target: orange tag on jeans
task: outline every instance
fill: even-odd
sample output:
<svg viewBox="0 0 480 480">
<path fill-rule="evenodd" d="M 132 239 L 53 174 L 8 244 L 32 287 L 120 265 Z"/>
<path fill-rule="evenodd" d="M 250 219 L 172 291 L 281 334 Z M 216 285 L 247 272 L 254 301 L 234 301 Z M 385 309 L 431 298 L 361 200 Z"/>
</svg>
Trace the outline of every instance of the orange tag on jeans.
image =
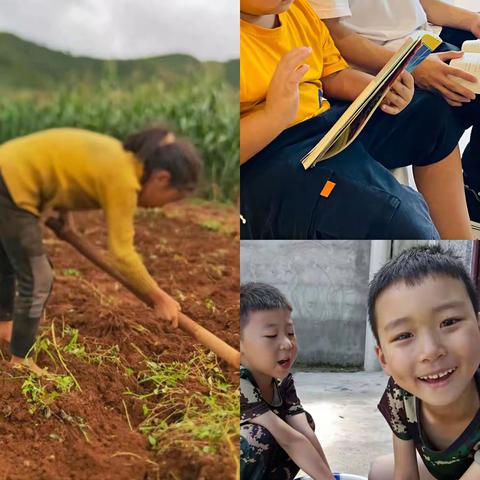
<svg viewBox="0 0 480 480">
<path fill-rule="evenodd" d="M 323 188 L 319 194 L 327 199 L 333 190 L 336 184 L 333 182 L 328 180 L 325 184 Z"/>
</svg>

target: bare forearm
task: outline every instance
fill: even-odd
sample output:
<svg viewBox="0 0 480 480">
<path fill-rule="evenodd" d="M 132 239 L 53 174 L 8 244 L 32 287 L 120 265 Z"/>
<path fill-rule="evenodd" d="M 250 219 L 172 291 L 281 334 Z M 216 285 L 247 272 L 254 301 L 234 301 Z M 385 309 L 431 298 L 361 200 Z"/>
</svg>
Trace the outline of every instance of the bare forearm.
<svg viewBox="0 0 480 480">
<path fill-rule="evenodd" d="M 242 164 L 246 162 L 252 157 L 266 146 L 278 136 L 288 125 L 280 118 L 270 115 L 263 109 L 252 113 L 241 119 L 240 126 L 240 163 Z"/>
<path fill-rule="evenodd" d="M 477 14 L 473 12 L 448 4 L 440 0 L 420 0 L 422 5 L 426 12 L 429 22 L 437 25 L 450 27 L 465 30 L 470 30 L 470 26 Z"/>
<path fill-rule="evenodd" d="M 349 68 L 335 73 L 327 77 L 322 78 L 322 82 L 326 98 L 350 101 L 354 100 L 364 89 L 371 81 L 373 77 L 369 74 Z"/>
<path fill-rule="evenodd" d="M 480 465 L 477 463 L 473 463 L 469 468 L 462 476 L 459 480 L 475 480 L 479 478 L 480 478 Z"/>
<path fill-rule="evenodd" d="M 417 472 L 410 472 L 412 473 L 403 472 L 399 474 L 395 472 L 394 475 L 393 480 L 420 480 L 420 478 L 417 469 Z"/>
<path fill-rule="evenodd" d="M 312 444 L 304 435 L 299 434 L 295 439 L 282 446 L 289 455 L 292 460 L 303 470 L 315 480 L 332 480 L 333 476 L 329 468 Z"/>
<path fill-rule="evenodd" d="M 325 463 L 326 466 L 331 470 L 327 459 L 319 441 L 313 430 L 311 432 L 306 435 L 308 439 L 312 444 L 315 449 L 321 457 Z"/>
<path fill-rule="evenodd" d="M 337 19 L 328 19 L 324 20 L 334 40 L 335 44 L 344 58 L 353 65 L 375 74 L 378 73 L 394 54 L 392 50 L 381 46 L 346 27 Z"/>
</svg>

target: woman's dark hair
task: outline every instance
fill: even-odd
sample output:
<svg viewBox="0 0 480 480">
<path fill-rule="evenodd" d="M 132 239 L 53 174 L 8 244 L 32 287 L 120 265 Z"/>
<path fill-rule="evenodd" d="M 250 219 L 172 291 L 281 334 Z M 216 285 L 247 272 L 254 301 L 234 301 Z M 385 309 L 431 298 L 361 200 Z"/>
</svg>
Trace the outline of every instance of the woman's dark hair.
<svg viewBox="0 0 480 480">
<path fill-rule="evenodd" d="M 375 309 L 377 300 L 381 293 L 391 286 L 402 282 L 409 286 L 419 285 L 427 278 L 445 276 L 459 280 L 463 283 L 475 313 L 479 311 L 479 303 L 478 294 L 472 280 L 460 258 L 450 250 L 444 250 L 440 245 L 425 245 L 410 248 L 389 261 L 376 273 L 369 286 L 368 303 L 368 316 L 370 325 L 378 345 L 379 341 L 376 313 Z"/>
<path fill-rule="evenodd" d="M 162 127 L 151 127 L 130 135 L 123 143 L 124 149 L 131 152 L 136 156 L 138 160 L 144 164 L 144 173 L 140 183 L 144 184 L 147 181 L 151 174 L 155 170 L 164 170 L 169 172 L 171 176 L 170 183 L 172 187 L 183 189 L 193 189 L 199 181 L 202 169 L 202 160 L 192 143 L 188 140 L 184 138 L 178 138 L 168 128 Z"/>
</svg>

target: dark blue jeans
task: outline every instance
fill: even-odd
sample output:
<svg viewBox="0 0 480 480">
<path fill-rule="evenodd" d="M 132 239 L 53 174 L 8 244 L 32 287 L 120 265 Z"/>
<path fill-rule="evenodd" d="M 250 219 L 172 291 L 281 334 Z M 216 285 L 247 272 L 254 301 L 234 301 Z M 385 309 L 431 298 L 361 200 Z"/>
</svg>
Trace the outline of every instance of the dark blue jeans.
<svg viewBox="0 0 480 480">
<path fill-rule="evenodd" d="M 438 234 L 432 222 L 423 197 L 413 190 L 400 184 L 391 174 L 390 169 L 408 165 L 428 165 L 443 159 L 454 149 L 463 131 L 451 116 L 448 105 L 442 98 L 429 92 L 417 91 L 410 105 L 398 115 L 393 116 L 377 111 L 357 140 L 341 153 L 305 171 L 299 161 L 322 137 L 345 110 L 346 103 L 335 104 L 325 113 L 296 125 L 286 130 L 270 144 L 241 167 L 241 239 L 310 239 L 314 238 L 357 239 L 438 239 Z M 319 195 L 328 181 L 336 184 L 328 197 Z"/>
</svg>

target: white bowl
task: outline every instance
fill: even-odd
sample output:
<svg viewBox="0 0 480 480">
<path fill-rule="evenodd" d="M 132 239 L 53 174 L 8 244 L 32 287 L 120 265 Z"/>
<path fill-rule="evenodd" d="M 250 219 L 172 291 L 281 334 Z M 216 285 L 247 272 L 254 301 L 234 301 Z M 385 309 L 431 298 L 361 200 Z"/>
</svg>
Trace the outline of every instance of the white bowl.
<svg viewBox="0 0 480 480">
<path fill-rule="evenodd" d="M 367 480 L 367 478 L 362 476 L 355 475 L 349 474 L 334 474 L 334 476 L 335 480 Z"/>
</svg>

